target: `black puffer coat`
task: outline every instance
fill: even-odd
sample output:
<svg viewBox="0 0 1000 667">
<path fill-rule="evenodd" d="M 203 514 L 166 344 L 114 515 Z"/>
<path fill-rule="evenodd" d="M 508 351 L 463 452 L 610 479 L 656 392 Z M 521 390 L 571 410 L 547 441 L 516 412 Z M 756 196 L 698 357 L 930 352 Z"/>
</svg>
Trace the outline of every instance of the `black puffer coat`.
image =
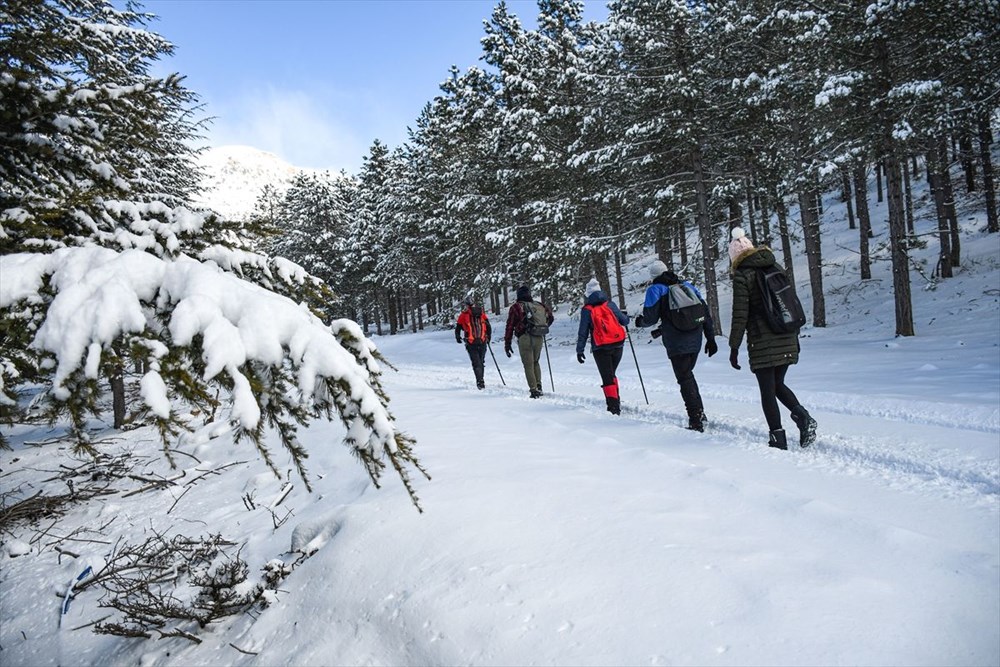
<svg viewBox="0 0 1000 667">
<path fill-rule="evenodd" d="M 769 327 L 763 313 L 763 303 L 756 276 L 756 269 L 772 267 L 776 264 L 772 250 L 762 246 L 744 259 L 734 271 L 733 280 L 733 305 L 731 329 L 729 339 L 730 347 L 738 350 L 746 333 L 747 347 L 751 371 L 767 368 L 798 363 L 799 350 L 798 333 L 775 333 Z"/>
</svg>

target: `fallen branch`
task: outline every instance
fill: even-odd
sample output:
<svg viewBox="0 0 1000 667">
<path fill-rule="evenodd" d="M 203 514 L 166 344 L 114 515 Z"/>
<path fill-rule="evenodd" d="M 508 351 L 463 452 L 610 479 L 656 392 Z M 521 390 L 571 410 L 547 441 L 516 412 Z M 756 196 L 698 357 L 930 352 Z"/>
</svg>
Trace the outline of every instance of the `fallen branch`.
<svg viewBox="0 0 1000 667">
<path fill-rule="evenodd" d="M 244 654 L 249 655 L 255 656 L 259 654 L 258 652 L 254 652 L 245 650 L 238 647 L 234 644 L 230 642 L 229 645 L 236 650 Z"/>
</svg>

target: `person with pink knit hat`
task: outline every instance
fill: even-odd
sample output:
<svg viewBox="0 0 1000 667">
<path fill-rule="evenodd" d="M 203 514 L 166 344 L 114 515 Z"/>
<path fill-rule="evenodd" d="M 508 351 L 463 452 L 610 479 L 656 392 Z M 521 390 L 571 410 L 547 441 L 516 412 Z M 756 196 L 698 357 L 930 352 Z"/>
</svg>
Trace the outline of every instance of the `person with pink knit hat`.
<svg viewBox="0 0 1000 667">
<path fill-rule="evenodd" d="M 770 328 L 765 315 L 761 291 L 756 278 L 758 270 L 778 268 L 773 252 L 765 246 L 755 247 L 741 227 L 732 229 L 729 251 L 733 284 L 733 299 L 730 337 L 730 365 L 737 370 L 741 369 L 738 358 L 742 339 L 746 336 L 750 367 L 758 382 L 763 411 L 768 425 L 770 447 L 787 449 L 787 438 L 781 423 L 779 403 L 790 410 L 792 419 L 799 428 L 801 447 L 807 447 L 815 441 L 817 424 L 784 381 L 790 365 L 797 363 L 800 350 L 798 333 L 777 333 Z"/>
</svg>

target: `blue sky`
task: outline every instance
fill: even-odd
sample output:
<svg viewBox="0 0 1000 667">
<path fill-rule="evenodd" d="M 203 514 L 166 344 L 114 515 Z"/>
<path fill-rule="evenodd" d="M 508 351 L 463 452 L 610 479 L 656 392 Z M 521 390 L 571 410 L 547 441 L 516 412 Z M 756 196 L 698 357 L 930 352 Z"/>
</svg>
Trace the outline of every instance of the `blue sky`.
<svg viewBox="0 0 1000 667">
<path fill-rule="evenodd" d="M 201 96 L 208 114 L 216 118 L 206 138 L 209 145 L 242 144 L 270 151 L 296 166 L 356 171 L 374 138 L 395 147 L 403 142 L 424 104 L 439 93 L 438 87 L 453 63 L 462 70 L 479 63 L 483 19 L 488 19 L 496 2 L 492 0 L 146 0 L 144 8 L 159 17 L 150 27 L 174 43 L 177 52 L 157 70 L 185 73 L 187 86 Z M 534 0 L 507 0 L 507 5 L 528 27 L 534 27 L 537 6 Z M 606 14 L 603 0 L 587 1 L 587 19 L 602 19 Z"/>
</svg>

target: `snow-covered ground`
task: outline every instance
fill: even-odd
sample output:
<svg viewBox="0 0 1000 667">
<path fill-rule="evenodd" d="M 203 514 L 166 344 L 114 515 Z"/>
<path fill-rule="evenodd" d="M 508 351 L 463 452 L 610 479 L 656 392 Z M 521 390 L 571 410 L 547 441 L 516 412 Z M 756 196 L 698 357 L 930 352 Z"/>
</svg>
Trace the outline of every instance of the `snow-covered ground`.
<svg viewBox="0 0 1000 667">
<path fill-rule="evenodd" d="M 186 474 L 167 488 L 126 495 L 143 484 L 115 482 L 123 490 L 74 508 L 56 528 L 45 523 L 0 536 L 0 665 L 999 665 L 1000 650 L 1000 235 L 986 235 L 980 220 L 965 220 L 963 271 L 929 291 L 914 273 L 915 338 L 894 338 L 889 263 L 877 262 L 874 282 L 857 284 L 852 235 L 831 203 L 824 218 L 829 327 L 803 329 L 801 362 L 789 372 L 788 383 L 819 422 L 819 437 L 812 449 L 767 449 L 767 432 L 751 372 L 729 368 L 724 338 L 718 356 L 701 358 L 696 369 L 710 423 L 704 434 L 683 430 L 684 410 L 662 346 L 643 329 L 631 338 L 649 400 L 646 404 L 630 348 L 619 370 L 624 408 L 619 418 L 605 412 L 596 367 L 575 360 L 576 320 L 563 303 L 548 347 L 554 391 L 545 365 L 545 398 L 529 400 L 519 363 L 493 344 L 505 385 L 487 358 L 487 389 L 477 392 L 467 356 L 449 329 L 382 337 L 375 342 L 399 371 L 385 374 L 396 422 L 417 439 L 417 451 L 432 480 L 413 479 L 425 512 L 418 513 L 391 474 L 377 490 L 343 446 L 338 425 L 315 425 L 303 433 L 315 491 L 307 493 L 295 475 L 274 479 L 248 446 L 234 446 L 227 437 L 181 442 L 175 472 L 160 459 L 155 435 L 145 430 L 105 434 L 107 450 L 132 450 L 136 476 Z M 109 614 L 96 587 L 82 589 L 60 620 L 67 585 L 89 565 L 98 567 L 117 540 L 142 541 L 154 531 L 188 535 L 217 533 L 240 544 L 254 579 L 272 558 L 288 563 L 315 549 L 281 584 L 271 607 L 209 626 L 196 644 L 182 638 L 129 640 L 93 634 L 86 625 Z M 70 463 L 50 446 L 31 445 L 55 434 L 43 426 L 8 429 L 15 451 L 0 453 L 2 490 L 31 494 Z M 628 283 L 639 283 L 648 255 L 632 261 Z M 723 335 L 729 332 L 729 288 L 722 286 Z M 798 268 L 801 296 L 808 297 L 804 265 Z M 635 312 L 642 290 L 630 293 L 626 305 Z M 279 504 L 286 481 L 295 487 Z M 209 469 L 219 473 L 187 484 Z"/>
</svg>

